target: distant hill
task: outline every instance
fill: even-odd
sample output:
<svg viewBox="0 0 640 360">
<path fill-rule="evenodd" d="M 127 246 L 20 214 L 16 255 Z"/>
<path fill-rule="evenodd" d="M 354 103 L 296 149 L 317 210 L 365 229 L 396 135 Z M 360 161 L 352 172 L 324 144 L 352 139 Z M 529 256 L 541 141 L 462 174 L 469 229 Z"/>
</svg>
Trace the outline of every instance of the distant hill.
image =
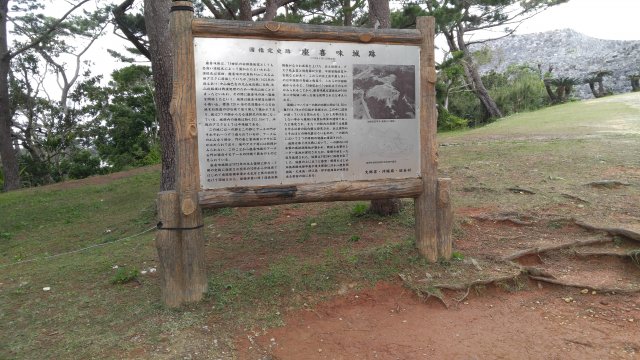
<svg viewBox="0 0 640 360">
<path fill-rule="evenodd" d="M 584 79 L 590 72 L 602 70 L 612 71 L 613 75 L 605 78 L 605 87 L 616 93 L 622 93 L 631 91 L 631 85 L 627 77 L 632 74 L 640 73 L 640 41 L 625 41 L 596 39 L 569 29 L 539 33 L 511 36 L 472 48 L 475 51 L 487 48 L 491 50 L 485 58 L 488 62 L 480 67 L 481 73 L 486 73 L 492 70 L 503 72 L 511 64 L 527 64 L 535 68 L 541 63 L 543 74 L 552 64 L 554 76 L 570 77 Z M 575 87 L 574 95 L 583 98 L 593 98 L 587 84 Z"/>
</svg>

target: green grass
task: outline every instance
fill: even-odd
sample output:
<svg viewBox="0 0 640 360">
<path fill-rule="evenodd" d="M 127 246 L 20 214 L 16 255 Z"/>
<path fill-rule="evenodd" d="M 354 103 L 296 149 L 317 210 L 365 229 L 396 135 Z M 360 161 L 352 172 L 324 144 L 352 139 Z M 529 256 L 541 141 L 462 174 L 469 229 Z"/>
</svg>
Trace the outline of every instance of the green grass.
<svg viewBox="0 0 640 360">
<path fill-rule="evenodd" d="M 152 231 L 124 241 L 114 241 L 151 228 L 155 224 L 154 203 L 159 183 L 159 171 L 150 171 L 96 185 L 77 186 L 65 189 L 58 186 L 37 188 L 0 194 L 0 359 L 58 358 L 63 359 L 112 358 L 183 358 L 191 348 L 201 346 L 213 357 L 223 357 L 233 351 L 234 330 L 282 325 L 284 312 L 332 297 L 346 284 L 368 286 L 380 280 L 396 279 L 399 273 L 459 274 L 461 267 L 471 267 L 462 260 L 430 265 L 419 257 L 413 245 L 413 202 L 407 199 L 400 214 L 386 218 L 366 213 L 366 202 L 322 204 L 298 204 L 275 207 L 205 210 L 206 253 L 210 290 L 204 301 L 175 310 L 161 306 L 157 274 L 137 275 L 137 281 L 113 284 L 115 278 L 129 279 L 133 273 L 117 275 L 120 268 L 144 270 L 158 266 Z M 441 174 L 453 177 L 453 200 L 456 208 L 490 208 L 528 213 L 552 209 L 554 214 L 606 214 L 605 208 L 614 206 L 622 212 L 637 211 L 640 156 L 638 126 L 640 94 L 562 105 L 530 113 L 512 116 L 481 129 L 443 134 L 440 142 L 458 144 L 439 148 Z M 607 193 L 584 186 L 587 181 L 606 178 L 616 178 L 635 185 Z M 561 194 L 568 193 L 591 201 L 578 208 Z M 514 194 L 505 188 L 517 186 L 533 190 L 535 195 Z M 99 244 L 104 245 L 77 253 L 52 258 L 48 256 Z M 552 230 L 565 225 L 561 222 L 550 222 L 547 227 Z M 454 237 L 465 233 L 460 224 L 455 225 Z M 220 347 L 211 346 L 211 338 L 219 339 Z M 11 266 L 18 260 L 38 260 Z M 477 255 L 463 251 L 469 258 Z M 211 332 L 202 333 L 206 325 Z"/>
</svg>

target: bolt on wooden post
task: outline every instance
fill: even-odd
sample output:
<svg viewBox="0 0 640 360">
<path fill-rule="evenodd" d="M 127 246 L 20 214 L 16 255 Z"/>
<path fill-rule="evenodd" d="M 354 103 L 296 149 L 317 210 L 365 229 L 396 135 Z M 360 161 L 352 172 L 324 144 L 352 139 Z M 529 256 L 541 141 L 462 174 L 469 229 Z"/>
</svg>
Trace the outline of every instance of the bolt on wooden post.
<svg viewBox="0 0 640 360">
<path fill-rule="evenodd" d="M 201 207 L 263 206 L 307 202 L 368 200 L 390 198 L 415 198 L 416 242 L 419 253 L 431 262 L 451 254 L 451 223 L 450 180 L 437 178 L 434 36 L 435 24 L 433 18 L 419 17 L 416 30 L 356 28 L 284 23 L 193 19 L 191 2 L 173 1 L 171 27 L 174 44 L 173 94 L 171 108 L 177 139 L 176 190 L 158 194 L 160 225 L 157 240 L 163 301 L 170 306 L 200 300 L 207 289 Z M 386 108 L 366 99 L 389 93 Z M 398 88 L 388 79 L 403 79 Z M 316 134 L 308 128 L 322 129 L 322 134 Z M 371 89 L 376 84 L 383 84 L 383 88 Z"/>
</svg>

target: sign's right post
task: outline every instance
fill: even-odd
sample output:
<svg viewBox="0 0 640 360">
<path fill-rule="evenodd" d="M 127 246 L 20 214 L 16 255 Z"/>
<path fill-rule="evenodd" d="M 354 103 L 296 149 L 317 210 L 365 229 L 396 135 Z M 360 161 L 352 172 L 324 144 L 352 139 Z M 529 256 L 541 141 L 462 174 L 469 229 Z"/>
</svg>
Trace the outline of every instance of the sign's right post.
<svg viewBox="0 0 640 360">
<path fill-rule="evenodd" d="M 417 17 L 416 29 L 422 34 L 422 39 L 420 57 L 420 119 L 421 172 L 423 191 L 415 200 L 415 213 L 416 245 L 420 253 L 430 262 L 434 262 L 438 259 L 437 222 L 437 144 L 436 136 L 437 128 L 437 115 L 435 90 L 436 78 L 434 46 L 435 28 L 435 19 L 431 17 Z"/>
</svg>

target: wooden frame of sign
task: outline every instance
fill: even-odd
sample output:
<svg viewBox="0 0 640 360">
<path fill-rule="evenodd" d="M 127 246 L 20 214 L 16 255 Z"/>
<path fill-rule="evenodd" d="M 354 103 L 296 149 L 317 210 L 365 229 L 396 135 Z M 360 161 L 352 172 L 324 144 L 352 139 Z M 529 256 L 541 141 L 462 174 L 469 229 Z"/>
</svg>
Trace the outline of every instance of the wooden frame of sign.
<svg viewBox="0 0 640 360">
<path fill-rule="evenodd" d="M 437 163 L 435 82 L 436 78 L 434 51 L 435 21 L 432 17 L 417 18 L 417 30 L 377 29 L 294 24 L 270 22 L 253 22 L 194 19 L 191 1 L 174 1 L 171 11 L 171 32 L 173 36 L 173 93 L 171 109 L 176 136 L 176 190 L 159 192 L 157 201 L 159 222 L 156 243 L 160 261 L 162 301 L 169 306 L 178 306 L 184 303 L 200 300 L 207 289 L 202 213 L 201 207 L 218 208 L 222 207 L 259 206 L 306 202 L 368 200 L 390 198 L 415 198 L 416 244 L 419 252 L 430 261 L 436 261 L 439 257 L 450 258 L 452 214 L 449 196 L 451 179 L 437 179 Z M 194 37 L 241 38 L 319 42 L 343 42 L 375 44 L 398 44 L 420 46 L 419 92 L 420 96 L 420 173 L 414 178 L 342 181 L 262 186 L 247 186 L 202 190 L 200 181 L 194 55 Z"/>
</svg>

